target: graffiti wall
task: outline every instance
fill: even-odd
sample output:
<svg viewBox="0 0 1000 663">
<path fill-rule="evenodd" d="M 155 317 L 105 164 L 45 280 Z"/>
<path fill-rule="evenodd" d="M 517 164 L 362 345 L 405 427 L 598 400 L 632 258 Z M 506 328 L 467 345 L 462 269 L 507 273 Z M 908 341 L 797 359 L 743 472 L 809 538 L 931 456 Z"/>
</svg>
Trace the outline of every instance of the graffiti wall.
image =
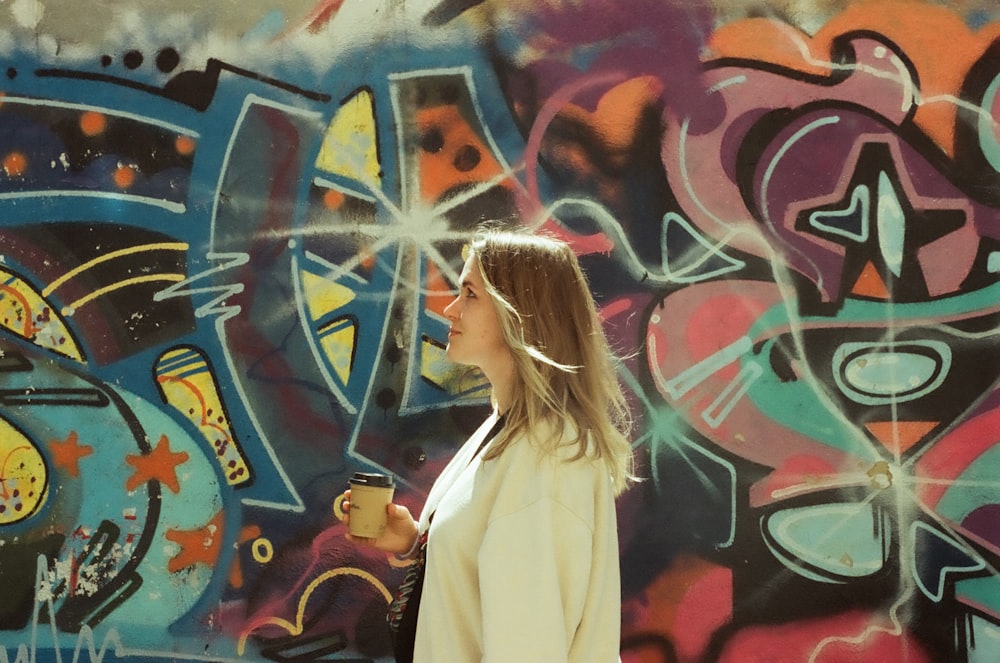
<svg viewBox="0 0 1000 663">
<path fill-rule="evenodd" d="M 55 35 L 39 1 L 1 4 L 0 173 L 0 660 L 389 661 L 384 612 L 404 570 L 344 540 L 339 497 L 355 471 L 388 471 L 398 479 L 397 500 L 417 511 L 437 472 L 488 410 L 488 383 L 445 360 L 446 306 L 456 290 L 462 248 L 476 225 L 486 220 L 557 234 L 573 244 L 596 294 L 637 422 L 634 444 L 643 479 L 618 502 L 624 600 L 622 658 L 627 663 L 1000 661 L 1000 13 L 992 2 L 929 3 L 915 0 L 750 4 L 685 0 L 486 1 L 320 0 L 303 8 L 223 5 L 215 12 L 66 4 Z"/>
</svg>

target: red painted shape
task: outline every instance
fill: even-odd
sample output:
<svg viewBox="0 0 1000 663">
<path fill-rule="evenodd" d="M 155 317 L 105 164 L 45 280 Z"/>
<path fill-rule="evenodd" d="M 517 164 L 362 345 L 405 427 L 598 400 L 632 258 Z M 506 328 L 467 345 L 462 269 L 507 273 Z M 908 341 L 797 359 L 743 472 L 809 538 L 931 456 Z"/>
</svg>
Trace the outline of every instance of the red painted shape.
<svg viewBox="0 0 1000 663">
<path fill-rule="evenodd" d="M 933 663 L 931 659 L 914 638 L 905 632 L 899 636 L 890 632 L 893 627 L 886 619 L 886 615 L 855 611 L 820 619 L 792 621 L 780 625 L 745 628 L 730 638 L 717 663 L 801 663 L 808 661 L 815 663 Z"/>
<path fill-rule="evenodd" d="M 993 409 L 963 423 L 945 435 L 921 454 L 914 467 L 914 471 L 918 494 L 922 502 L 934 508 L 950 486 L 949 481 L 954 480 L 981 455 L 990 451 L 998 442 L 997 432 L 1000 428 L 1000 409 Z"/>
<path fill-rule="evenodd" d="M 788 490 L 793 496 L 822 489 L 827 485 L 843 477 L 843 472 L 832 464 L 825 458 L 803 454 L 798 454 L 786 458 L 783 463 L 770 474 L 751 487 L 750 494 L 752 506 L 760 506 L 781 500 L 776 496 Z"/>
<path fill-rule="evenodd" d="M 748 295 L 734 293 L 715 296 L 707 299 L 697 308 L 693 310 L 687 320 L 677 324 L 684 324 L 685 334 L 685 344 L 688 348 L 692 365 L 713 355 L 742 338 L 767 309 L 766 304 Z M 733 362 L 716 373 L 719 379 L 730 380 L 738 374 L 740 368 L 738 362 Z"/>
</svg>

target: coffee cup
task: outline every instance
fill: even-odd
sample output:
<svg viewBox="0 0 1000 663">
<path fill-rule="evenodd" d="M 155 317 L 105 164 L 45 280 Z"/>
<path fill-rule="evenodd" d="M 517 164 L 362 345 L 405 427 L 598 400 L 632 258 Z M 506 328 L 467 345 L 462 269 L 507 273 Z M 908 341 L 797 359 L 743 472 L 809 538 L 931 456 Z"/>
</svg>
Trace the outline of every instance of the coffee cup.
<svg viewBox="0 0 1000 663">
<path fill-rule="evenodd" d="M 350 498 L 350 508 L 349 533 L 353 536 L 365 538 L 376 538 L 384 532 L 387 519 L 387 506 L 391 503 L 394 492 L 394 481 L 392 477 L 384 474 L 356 472 L 349 481 L 351 493 Z"/>
</svg>

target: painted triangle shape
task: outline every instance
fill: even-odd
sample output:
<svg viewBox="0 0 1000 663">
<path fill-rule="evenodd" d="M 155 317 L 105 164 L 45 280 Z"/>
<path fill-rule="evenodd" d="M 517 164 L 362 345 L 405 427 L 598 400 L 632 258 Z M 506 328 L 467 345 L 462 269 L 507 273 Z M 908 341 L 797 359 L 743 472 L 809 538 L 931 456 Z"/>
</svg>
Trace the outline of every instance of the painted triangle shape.
<svg viewBox="0 0 1000 663">
<path fill-rule="evenodd" d="M 852 294 L 863 297 L 887 300 L 891 297 L 884 281 L 872 262 L 868 261 L 852 288 Z"/>
<path fill-rule="evenodd" d="M 896 456 L 904 454 L 941 423 L 936 421 L 882 421 L 866 423 L 865 427 L 874 438 Z"/>
</svg>

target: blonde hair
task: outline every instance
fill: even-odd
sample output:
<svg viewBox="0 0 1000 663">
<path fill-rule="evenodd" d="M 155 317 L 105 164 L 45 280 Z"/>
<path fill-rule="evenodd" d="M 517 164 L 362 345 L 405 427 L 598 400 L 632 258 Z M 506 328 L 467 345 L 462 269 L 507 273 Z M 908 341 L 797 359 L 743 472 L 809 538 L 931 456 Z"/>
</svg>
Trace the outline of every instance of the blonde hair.
<svg viewBox="0 0 1000 663">
<path fill-rule="evenodd" d="M 606 339 L 589 286 L 575 254 L 567 244 L 552 237 L 507 230 L 484 230 L 474 238 L 469 248 L 476 257 L 485 286 L 496 307 L 502 333 L 514 359 L 516 377 L 505 426 L 497 442 L 483 458 L 497 458 L 517 434 L 535 429 L 543 421 L 555 427 L 555 435 L 550 444 L 557 445 L 567 432 L 567 422 L 572 422 L 577 436 L 571 443 L 577 446 L 573 461 L 589 454 L 604 461 L 614 482 L 616 495 L 624 490 L 632 476 L 632 448 L 627 436 L 631 429 L 630 413 L 616 373 L 616 360 Z"/>
</svg>

